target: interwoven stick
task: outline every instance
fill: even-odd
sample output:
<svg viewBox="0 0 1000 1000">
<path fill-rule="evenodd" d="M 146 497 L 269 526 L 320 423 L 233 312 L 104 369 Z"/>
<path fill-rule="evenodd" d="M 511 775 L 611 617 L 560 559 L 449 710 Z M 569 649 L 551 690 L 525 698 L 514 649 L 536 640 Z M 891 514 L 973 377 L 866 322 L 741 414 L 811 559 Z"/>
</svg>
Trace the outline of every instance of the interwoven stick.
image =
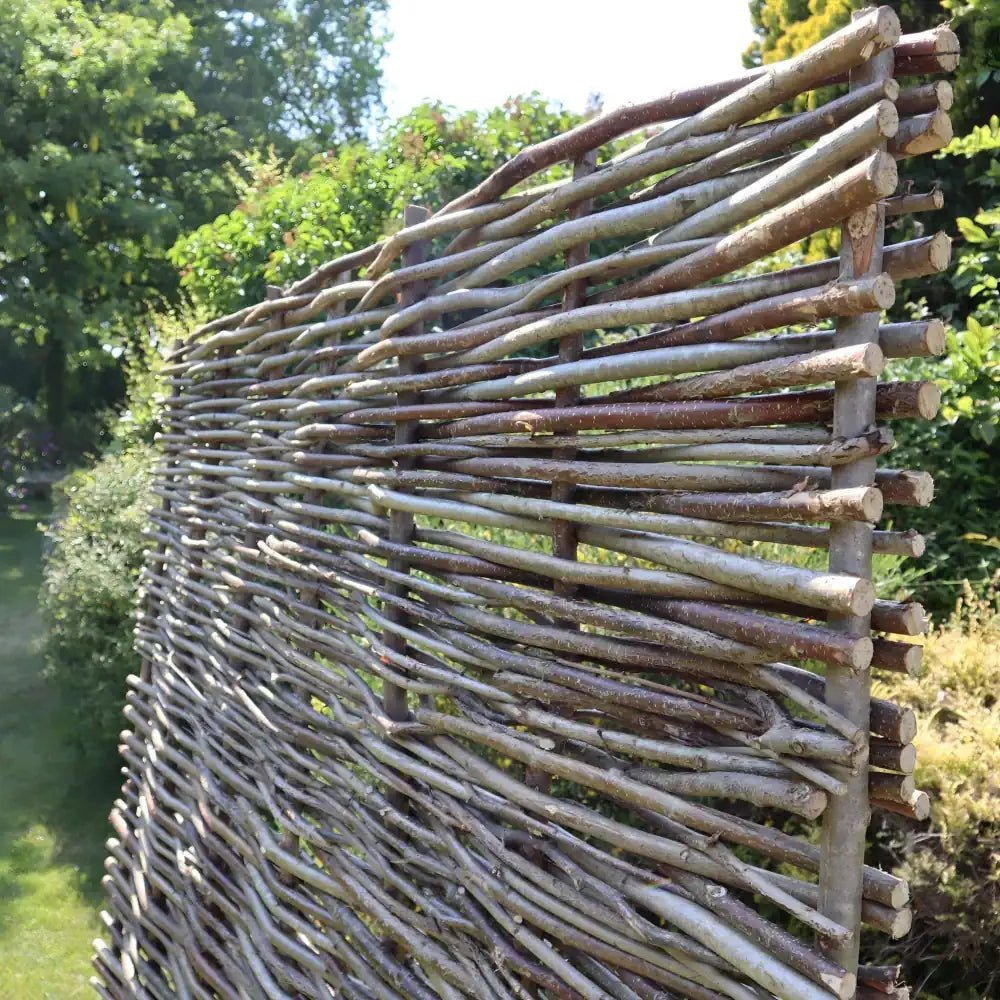
<svg viewBox="0 0 1000 1000">
<path fill-rule="evenodd" d="M 913 784 L 915 716 L 892 701 L 846 697 L 873 669 L 917 671 L 920 647 L 876 634 L 916 635 L 926 626 L 920 605 L 876 598 L 866 558 L 846 560 L 845 539 L 865 539 L 865 548 L 917 558 L 925 542 L 916 532 L 877 529 L 885 505 L 926 504 L 933 485 L 920 471 L 873 467 L 894 445 L 888 421 L 934 418 L 940 397 L 933 383 L 878 381 L 897 359 L 944 352 L 942 323 L 880 323 L 898 282 L 947 267 L 949 243 L 941 234 L 868 252 L 878 215 L 937 210 L 938 193 L 895 195 L 896 161 L 934 149 L 948 133 L 949 88 L 916 80 L 904 89 L 873 67 L 894 46 L 900 77 L 954 63 L 954 36 L 946 30 L 899 39 L 895 14 L 879 8 L 792 61 L 604 116 L 528 150 L 436 216 L 411 208 L 395 236 L 330 263 L 264 302 L 208 324 L 170 352 L 168 399 L 137 642 L 146 669 L 131 681 L 122 751 L 129 775 L 112 817 L 106 941 L 95 957 L 100 995 L 396 998 L 551 997 L 830 998 L 900 990 L 892 970 L 855 968 L 859 927 L 900 935 L 911 921 L 905 882 L 863 864 L 855 822 L 870 806 L 919 821 L 929 802 Z M 766 254 L 843 223 L 845 259 L 761 272 Z M 852 90 L 802 114 L 773 118 L 782 102 L 851 77 Z M 781 829 L 784 814 L 824 828 L 821 847 Z M 829 550 L 832 572 L 801 569 L 791 553 Z M 623 150 L 600 147 L 634 129 L 667 122 Z M 511 192 L 522 181 L 567 160 L 557 181 Z"/>
</svg>

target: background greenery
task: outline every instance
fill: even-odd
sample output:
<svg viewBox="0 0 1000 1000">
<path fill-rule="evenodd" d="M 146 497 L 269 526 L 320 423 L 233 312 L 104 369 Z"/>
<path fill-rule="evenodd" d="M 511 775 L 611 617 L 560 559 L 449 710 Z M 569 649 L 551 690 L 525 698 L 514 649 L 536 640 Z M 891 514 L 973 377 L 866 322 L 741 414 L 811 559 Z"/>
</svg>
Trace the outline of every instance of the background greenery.
<svg viewBox="0 0 1000 1000">
<path fill-rule="evenodd" d="M 16 763 L 0 776 L 0 967 L 0 996 L 21 996 L 37 970 L 25 957 L 8 966 L 4 951 L 47 954 L 46 996 L 73 997 L 83 975 L 109 794 L 87 776 L 64 803 L 58 785 L 74 770 L 114 778 L 114 750 L 126 675 L 138 669 L 131 632 L 162 384 L 157 372 L 163 347 L 200 321 L 260 300 L 267 284 L 285 284 L 396 229 L 407 201 L 439 203 L 474 185 L 520 147 L 570 126 L 577 118 L 535 95 L 477 114 L 428 104 L 391 123 L 379 116 L 384 0 L 195 3 L 191 0 L 7 0 L 0 23 L 0 191 L 0 507 L 19 498 L 9 487 L 28 469 L 76 469 L 59 490 L 41 599 L 45 628 L 32 615 L 34 552 L 27 513 L 0 522 L 0 550 L 17 586 L 0 588 L 0 610 L 27 648 L 45 635 L 46 676 L 32 652 L 0 661 L 11 724 L 2 748 Z M 938 802 L 930 824 L 878 818 L 872 828 L 872 856 L 911 877 L 918 906 L 915 932 L 872 958 L 901 959 L 924 997 L 959 1000 L 1000 995 L 998 864 L 1000 734 L 994 716 L 1000 672 L 1000 616 L 992 583 L 1000 566 L 998 452 L 1000 221 L 1000 4 L 993 0 L 901 0 L 897 5 L 908 31 L 950 19 L 964 46 L 953 116 L 958 137 L 934 162 L 906 163 L 903 174 L 920 191 L 938 182 L 947 196 L 944 213 L 891 224 L 894 242 L 947 226 L 956 239 L 954 268 L 898 295 L 897 318 L 943 317 L 950 325 L 948 358 L 906 362 L 907 376 L 935 378 L 944 395 L 943 421 L 898 426 L 894 464 L 930 469 L 939 497 L 929 511 L 909 511 L 905 520 L 931 536 L 918 591 L 936 614 L 923 678 L 884 685 L 921 710 L 920 783 Z M 848 21 L 856 0 L 750 0 L 757 40 L 744 56 L 749 66 L 788 57 Z M 897 597 L 914 587 L 915 570 L 897 562 L 878 565 L 882 588 Z M 62 831 L 68 821 L 80 830 L 74 849 L 66 848 Z M 802 246 L 800 257 L 829 252 L 829 241 Z"/>
<path fill-rule="evenodd" d="M 235 153 L 273 147 L 282 155 L 301 158 L 359 137 L 380 105 L 380 68 L 384 39 L 379 27 L 386 0 L 230 0 L 209 4 L 191 0 L 6 0 L 0 20 L 0 184 L 4 194 L 0 222 L 0 325 L 7 352 L 17 352 L 17 391 L 40 405 L 45 431 L 68 459 L 96 442 L 94 410 L 117 402 L 123 389 L 114 358 L 145 312 L 177 301 L 180 280 L 166 253 L 177 238 L 234 205 L 236 191 L 230 166 Z"/>
</svg>

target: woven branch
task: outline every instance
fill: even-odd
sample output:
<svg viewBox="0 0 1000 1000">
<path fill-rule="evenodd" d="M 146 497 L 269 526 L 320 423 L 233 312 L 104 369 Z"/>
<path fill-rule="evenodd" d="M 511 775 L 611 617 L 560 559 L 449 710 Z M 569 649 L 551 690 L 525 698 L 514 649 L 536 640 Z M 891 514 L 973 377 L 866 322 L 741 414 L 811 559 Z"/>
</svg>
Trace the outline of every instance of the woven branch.
<svg viewBox="0 0 1000 1000">
<path fill-rule="evenodd" d="M 435 212 L 410 207 L 399 232 L 190 335 L 168 358 L 170 386 L 137 638 L 144 671 L 131 681 L 121 748 L 128 776 L 112 816 L 105 942 L 97 944 L 95 989 L 104 997 L 342 997 L 357 1000 L 654 998 L 822 1000 L 901 993 L 897 969 L 856 965 L 860 926 L 899 936 L 910 924 L 906 883 L 863 863 L 864 827 L 870 807 L 920 819 L 929 801 L 912 783 L 914 713 L 868 694 L 870 670 L 917 671 L 920 647 L 882 635 L 916 635 L 925 624 L 919 604 L 878 599 L 871 584 L 871 551 L 920 556 L 925 542 L 913 531 L 877 529 L 885 505 L 927 504 L 934 485 L 919 471 L 875 467 L 894 442 L 888 421 L 933 418 L 939 401 L 933 384 L 892 381 L 895 359 L 944 353 L 942 323 L 880 323 L 897 281 L 946 268 L 950 244 L 941 235 L 883 248 L 883 217 L 941 208 L 940 193 L 895 195 L 899 168 L 948 141 L 949 85 L 892 79 L 954 68 L 955 38 L 947 29 L 901 38 L 893 11 L 879 7 L 790 61 L 608 114 L 524 150 L 473 190 Z M 841 228 L 842 258 L 783 270 L 770 255 L 833 226 Z M 804 113 L 775 118 L 784 101 L 843 82 L 847 92 Z M 822 828 L 821 844 L 782 831 L 783 816 Z M 793 552 L 829 552 L 829 569 L 801 569 Z M 530 178 L 560 165 L 562 179 L 533 189 Z"/>
</svg>

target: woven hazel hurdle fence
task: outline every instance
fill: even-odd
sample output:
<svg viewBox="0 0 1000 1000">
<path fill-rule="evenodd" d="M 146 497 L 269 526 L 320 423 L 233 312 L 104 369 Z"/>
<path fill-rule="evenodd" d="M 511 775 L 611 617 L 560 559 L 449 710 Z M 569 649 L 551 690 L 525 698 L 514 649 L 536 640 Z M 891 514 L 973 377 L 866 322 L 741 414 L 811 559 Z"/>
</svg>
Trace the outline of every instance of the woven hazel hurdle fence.
<svg viewBox="0 0 1000 1000">
<path fill-rule="evenodd" d="M 913 788 L 913 712 L 870 695 L 870 670 L 916 671 L 924 616 L 918 604 L 877 599 L 870 581 L 872 552 L 919 556 L 924 543 L 914 532 L 876 528 L 884 509 L 928 504 L 933 487 L 925 473 L 875 465 L 893 447 L 891 421 L 933 418 L 938 402 L 933 384 L 892 380 L 893 360 L 943 352 L 940 322 L 879 323 L 898 282 L 944 269 L 950 252 L 944 235 L 884 246 L 884 217 L 941 208 L 939 193 L 911 193 L 897 174 L 950 139 L 948 83 L 923 78 L 955 68 L 958 45 L 949 29 L 902 37 L 895 13 L 883 6 L 786 63 L 609 113 L 523 151 L 473 190 L 435 212 L 410 207 L 399 232 L 194 333 L 175 350 L 138 634 L 143 674 L 132 679 L 123 746 L 128 778 L 112 816 L 105 943 L 98 944 L 95 986 L 101 997 L 615 1000 L 908 997 L 894 967 L 857 967 L 860 928 L 899 937 L 910 924 L 906 883 L 863 862 L 870 810 L 926 817 L 928 797 Z M 823 230 L 840 228 L 841 257 L 782 270 L 771 254 Z M 759 556 L 812 550 L 829 563 L 822 571 Z M 774 110 L 805 93 L 841 95 L 786 118 Z"/>
</svg>

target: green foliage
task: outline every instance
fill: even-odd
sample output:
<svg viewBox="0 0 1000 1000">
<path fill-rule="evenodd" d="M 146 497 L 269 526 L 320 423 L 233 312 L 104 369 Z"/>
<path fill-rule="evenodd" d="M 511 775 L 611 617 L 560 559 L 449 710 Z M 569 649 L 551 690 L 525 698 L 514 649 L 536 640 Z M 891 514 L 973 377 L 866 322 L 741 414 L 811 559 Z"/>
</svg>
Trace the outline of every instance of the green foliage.
<svg viewBox="0 0 1000 1000">
<path fill-rule="evenodd" d="M 46 407 L 51 423 L 60 428 L 65 420 L 68 355 L 87 343 L 87 332 L 149 292 L 151 248 L 166 237 L 175 214 L 137 169 L 149 156 L 150 130 L 174 131 L 195 109 L 181 89 L 156 87 L 149 79 L 163 60 L 184 50 L 190 41 L 190 25 L 163 0 L 147 3 L 136 13 L 100 8 L 74 0 L 10 0 L 0 21 L 0 60 L 4 113 L 0 123 L 0 187 L 4 192 L 4 207 L 0 217 L 0 322 L 19 339 L 45 344 Z"/>
<path fill-rule="evenodd" d="M 145 317 L 135 330 L 131 331 L 122 355 L 125 374 L 125 396 L 124 405 L 112 425 L 107 451 L 112 454 L 126 452 L 138 446 L 153 444 L 156 435 L 161 429 L 161 416 L 168 392 L 164 374 L 165 358 L 168 352 L 193 330 L 209 318 L 185 300 L 176 306 L 168 306 Z"/>
<path fill-rule="evenodd" d="M 379 70 L 384 44 L 378 25 L 386 0 L 346 0 L 334 5 L 308 0 L 207 4 L 186 0 L 118 0 L 100 5 L 76 0 L 9 0 L 0 19 L 0 190 L 0 325 L 20 346 L 19 366 L 34 369 L 42 407 L 67 452 L 64 427 L 74 407 L 87 415 L 120 397 L 121 379 L 110 377 L 95 386 L 90 371 L 115 368 L 113 355 L 103 349 L 116 339 L 110 323 L 136 318 L 177 298 L 178 278 L 164 253 L 180 234 L 217 215 L 234 197 L 227 165 L 235 152 L 274 142 L 288 156 L 301 146 L 311 152 L 359 135 L 380 103 Z"/>
<path fill-rule="evenodd" d="M 182 272 L 181 284 L 197 305 L 218 316 L 264 298 L 266 284 L 285 284 L 332 258 L 364 247 L 398 228 L 407 202 L 439 205 L 471 187 L 523 147 L 572 126 L 575 118 L 535 96 L 517 99 L 485 114 L 461 113 L 437 105 L 420 106 L 385 131 L 372 149 L 356 145 L 314 157 L 305 172 L 297 175 L 270 155 L 245 158 L 241 205 L 178 240 L 169 257 Z"/>
<path fill-rule="evenodd" d="M 946 613 L 966 579 L 983 588 L 1000 564 L 1000 539 L 996 527 L 1000 503 L 996 486 L 996 471 L 1000 464 L 1000 304 L 997 293 L 1000 280 L 1000 170 L 992 156 L 1000 143 L 1000 124 L 994 116 L 990 123 L 954 141 L 942 155 L 945 165 L 961 158 L 983 167 L 969 189 L 993 200 L 990 207 L 956 221 L 963 242 L 949 276 L 951 306 L 935 310 L 952 320 L 955 328 L 948 332 L 948 354 L 941 360 L 909 362 L 902 371 L 911 376 L 935 379 L 942 392 L 941 418 L 931 425 L 911 421 L 897 427 L 898 446 L 893 459 L 899 465 L 926 468 L 935 477 L 936 495 L 931 509 L 909 511 L 905 522 L 929 534 L 930 542 L 925 560 L 929 573 L 921 588 L 921 596 L 935 613 Z"/>
<path fill-rule="evenodd" d="M 955 137 L 941 153 L 940 157 L 959 155 L 970 158 L 980 153 L 993 151 L 1000 148 L 1000 118 L 993 114 L 987 124 L 975 127 L 968 135 Z M 996 164 L 992 162 L 989 166 L 989 172 L 995 187 L 997 182 Z"/>
<path fill-rule="evenodd" d="M 966 330 L 959 335 L 949 333 L 949 353 L 935 372 L 938 384 L 942 389 L 942 418 L 951 425 L 964 420 L 972 439 L 988 446 L 993 444 L 997 436 L 998 417 L 1000 413 L 1000 347 L 997 324 L 983 325 L 971 314 L 966 320 Z"/>
<path fill-rule="evenodd" d="M 289 152 L 292 142 L 305 140 L 317 150 L 346 139 L 362 139 L 373 115 L 381 109 L 380 67 L 386 39 L 383 22 L 388 0 L 223 0 L 209 4 L 201 0 L 173 0 L 173 8 L 189 20 L 197 46 L 161 69 L 163 76 L 179 83 L 198 108 L 200 141 L 227 145 L 226 155 L 241 148 L 240 139 L 257 143 L 276 142 Z"/>
<path fill-rule="evenodd" d="M 138 668 L 138 657 L 133 647 L 133 617 L 144 544 L 143 531 L 152 496 L 149 491 L 153 451 L 138 446 L 131 451 L 102 459 L 93 468 L 71 474 L 62 484 L 65 510 L 48 533 L 51 548 L 45 565 L 41 604 L 47 627 L 46 657 L 50 674 L 76 712 L 78 737 L 86 751 L 104 755 L 112 747 L 121 728 L 126 676 Z"/>
<path fill-rule="evenodd" d="M 910 982 L 923 985 L 919 995 L 930 1000 L 969 1000 L 997 995 L 1000 946 L 1000 793 L 996 779 L 1000 764 L 1000 724 L 995 703 L 1000 684 L 1000 610 L 993 587 L 979 599 L 968 589 L 951 619 L 929 635 L 925 649 L 925 672 L 921 678 L 901 678 L 879 685 L 879 693 L 915 707 L 919 717 L 917 785 L 930 793 L 934 806 L 930 828 L 895 827 L 883 835 L 883 848 L 902 865 L 900 873 L 910 881 L 916 919 L 913 932 L 882 957 L 903 959 Z"/>
<path fill-rule="evenodd" d="M 997 109 L 1000 102 L 1000 6 L 993 0 L 940 0 L 940 8 L 960 38 L 962 51 L 960 67 L 955 82 L 956 104 L 950 114 L 955 121 L 959 132 L 965 132 L 974 124 L 983 122 Z M 907 0 L 907 6 L 916 4 L 933 9 L 933 0 Z"/>
</svg>

